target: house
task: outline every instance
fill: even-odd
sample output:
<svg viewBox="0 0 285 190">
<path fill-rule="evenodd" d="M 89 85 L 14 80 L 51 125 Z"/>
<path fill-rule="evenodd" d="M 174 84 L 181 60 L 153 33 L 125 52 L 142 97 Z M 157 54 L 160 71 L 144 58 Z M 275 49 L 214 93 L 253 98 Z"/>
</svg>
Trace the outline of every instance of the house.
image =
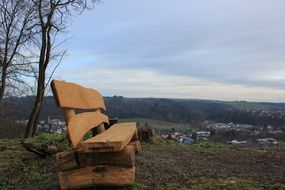
<svg viewBox="0 0 285 190">
<path fill-rule="evenodd" d="M 183 137 L 182 142 L 180 143 L 185 144 L 190 144 L 192 140 L 191 139 L 190 137 Z"/>
<path fill-rule="evenodd" d="M 278 144 L 277 140 L 276 140 L 273 138 L 261 138 L 256 140 L 258 144 L 263 145 L 277 145 Z"/>
<path fill-rule="evenodd" d="M 198 131 L 197 134 L 197 140 L 207 140 L 209 138 L 210 134 L 210 132 L 208 131 Z"/>
<path fill-rule="evenodd" d="M 248 142 L 246 141 L 242 141 L 234 140 L 230 140 L 232 141 L 227 141 L 227 144 L 234 145 L 242 144 L 246 144 Z"/>
</svg>

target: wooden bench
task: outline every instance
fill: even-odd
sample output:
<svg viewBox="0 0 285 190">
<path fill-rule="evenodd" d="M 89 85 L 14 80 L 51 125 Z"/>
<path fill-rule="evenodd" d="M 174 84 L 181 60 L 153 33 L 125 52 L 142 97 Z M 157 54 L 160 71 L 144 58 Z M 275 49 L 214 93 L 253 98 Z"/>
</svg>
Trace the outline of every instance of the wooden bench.
<svg viewBox="0 0 285 190">
<path fill-rule="evenodd" d="M 104 124 L 109 124 L 109 118 L 101 111 L 106 111 L 106 109 L 103 98 L 96 90 L 88 88 L 69 82 L 53 80 L 51 83 L 52 90 L 58 106 L 62 108 L 64 113 L 67 126 L 67 135 L 73 150 L 60 153 L 57 154 L 57 162 L 60 170 L 59 177 L 59 182 L 61 189 L 77 189 L 96 186 L 124 186 L 133 184 L 135 175 L 135 154 L 141 150 L 136 125 L 136 123 L 120 123 L 112 125 L 109 129 L 105 130 Z M 99 134 L 93 137 L 83 140 L 84 136 L 94 128 L 97 128 Z"/>
</svg>

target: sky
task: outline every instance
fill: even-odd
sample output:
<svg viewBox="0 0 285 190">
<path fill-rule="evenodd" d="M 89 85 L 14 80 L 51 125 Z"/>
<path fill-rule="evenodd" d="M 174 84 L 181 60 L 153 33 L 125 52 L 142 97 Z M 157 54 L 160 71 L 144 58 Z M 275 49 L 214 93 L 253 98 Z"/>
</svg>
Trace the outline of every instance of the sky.
<svg viewBox="0 0 285 190">
<path fill-rule="evenodd" d="M 73 19 L 68 32 L 61 37 L 69 39 L 60 47 L 68 50 L 68 54 L 63 60 L 55 73 L 54 78 L 73 82 L 96 89 L 105 96 L 121 95 L 127 97 L 150 97 L 200 99 L 232 100 L 285 102 L 285 4 L 284 0 L 193 0 L 142 0 L 106 0 L 96 5 L 94 9 L 87 11 Z"/>
</svg>

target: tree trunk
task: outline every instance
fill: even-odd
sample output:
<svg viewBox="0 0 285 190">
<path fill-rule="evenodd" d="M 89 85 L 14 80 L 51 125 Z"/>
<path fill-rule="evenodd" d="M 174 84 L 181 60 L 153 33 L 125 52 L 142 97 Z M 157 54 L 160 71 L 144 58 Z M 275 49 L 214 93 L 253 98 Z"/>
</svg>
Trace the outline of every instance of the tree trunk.
<svg viewBox="0 0 285 190">
<path fill-rule="evenodd" d="M 42 103 L 44 95 L 45 89 L 45 74 L 47 65 L 49 61 L 50 55 L 49 53 L 51 49 L 48 45 L 47 38 L 47 28 L 43 26 L 42 25 L 42 30 L 41 43 L 42 41 L 39 62 L 39 67 L 37 83 L 37 93 L 33 108 L 29 118 L 28 125 L 27 123 L 25 134 L 25 138 L 28 138 L 33 137 L 36 131 L 37 127 L 37 122 Z"/>
<path fill-rule="evenodd" d="M 2 103 L 4 96 L 6 84 L 6 70 L 3 66 L 2 71 L 1 81 L 0 88 L 0 108 L 2 108 Z"/>
<path fill-rule="evenodd" d="M 2 101 L 4 96 L 5 86 L 5 81 L 3 81 L 1 82 L 0 91 L 0 107 L 2 107 Z"/>
<path fill-rule="evenodd" d="M 33 137 L 36 131 L 37 127 L 36 128 L 38 118 L 42 103 L 44 95 L 45 87 L 45 68 L 40 66 L 39 70 L 39 75 L 37 83 L 37 93 L 33 108 L 29 118 L 28 124 L 27 124 L 25 132 L 25 138 L 28 138 Z"/>
<path fill-rule="evenodd" d="M 2 83 L 4 82 L 1 82 L 0 87 L 0 118 L 2 118 L 4 114 L 4 110 L 3 101 L 2 101 L 4 96 L 5 88 L 5 84 Z"/>
</svg>

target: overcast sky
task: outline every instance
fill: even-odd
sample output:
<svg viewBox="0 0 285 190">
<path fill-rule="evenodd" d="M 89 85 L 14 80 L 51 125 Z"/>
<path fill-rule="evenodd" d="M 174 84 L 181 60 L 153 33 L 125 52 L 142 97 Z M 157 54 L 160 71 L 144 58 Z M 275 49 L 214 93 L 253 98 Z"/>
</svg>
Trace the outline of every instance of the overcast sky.
<svg viewBox="0 0 285 190">
<path fill-rule="evenodd" d="M 62 47 L 68 49 L 68 56 L 66 56 L 55 74 L 55 78 L 74 82 L 97 89 L 105 96 L 121 95 L 128 97 L 196 98 L 203 99 L 234 100 L 285 102 L 285 0 L 279 0 L 189 0 L 120 0 L 106 0 L 94 9 L 86 12 L 74 19 L 70 31 L 66 36 L 72 36 Z"/>
</svg>

